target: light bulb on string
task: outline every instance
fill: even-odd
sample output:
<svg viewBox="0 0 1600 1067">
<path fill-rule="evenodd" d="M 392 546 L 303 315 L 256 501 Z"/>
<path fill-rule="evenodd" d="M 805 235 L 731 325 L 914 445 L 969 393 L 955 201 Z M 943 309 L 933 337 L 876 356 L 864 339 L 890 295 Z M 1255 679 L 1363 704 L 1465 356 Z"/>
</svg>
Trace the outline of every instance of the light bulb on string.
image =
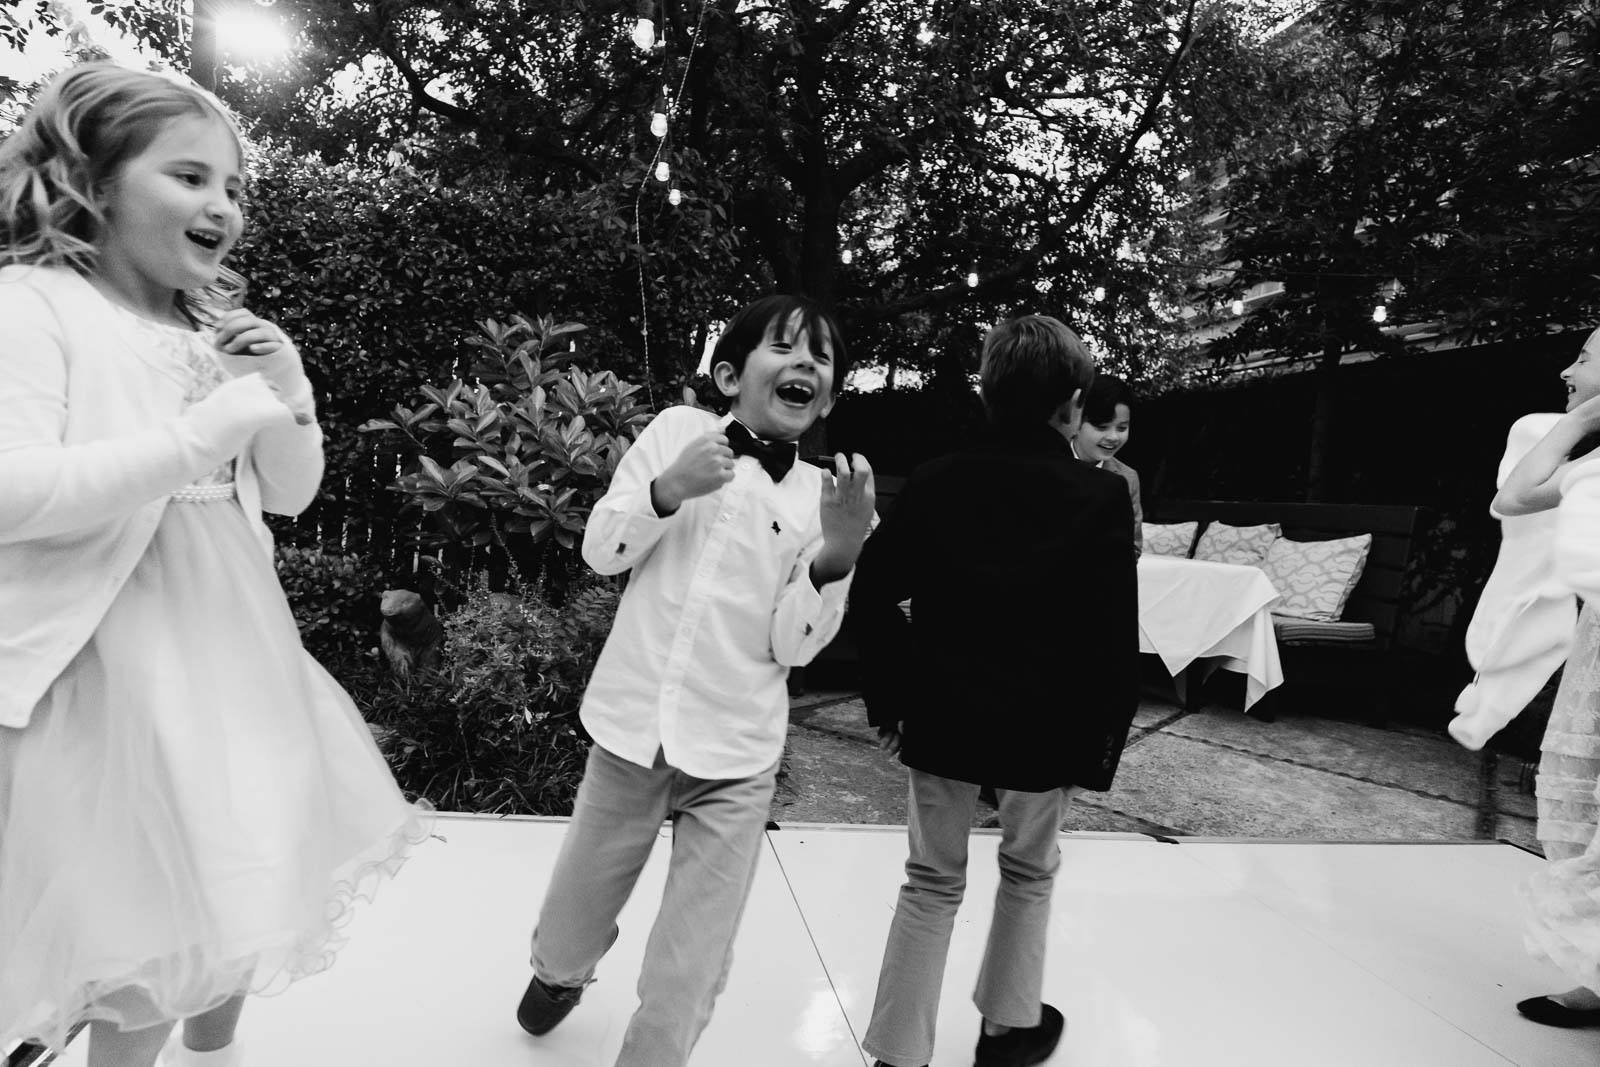
<svg viewBox="0 0 1600 1067">
<path fill-rule="evenodd" d="M 659 138 L 666 137 L 668 130 L 668 118 L 665 113 L 658 111 L 652 115 L 650 128 L 653 135 Z"/>
<path fill-rule="evenodd" d="M 919 22 L 919 30 L 917 35 L 917 39 L 921 44 L 926 45 L 931 44 L 935 38 L 935 34 L 928 26 L 926 21 Z"/>
<path fill-rule="evenodd" d="M 973 270 L 968 273 L 966 277 L 966 284 L 970 287 L 974 288 L 978 286 L 979 282 L 979 276 L 977 271 Z"/>
<path fill-rule="evenodd" d="M 843 264 L 848 265 L 853 262 L 853 250 L 846 248 L 840 252 L 840 259 Z"/>
<path fill-rule="evenodd" d="M 1092 299 L 1096 302 L 1100 302 L 1104 300 L 1107 292 L 1103 286 L 1096 286 L 1092 293 Z"/>
<path fill-rule="evenodd" d="M 675 187 L 670 189 L 668 196 L 669 203 L 673 206 L 677 206 L 681 203 L 682 197 L 681 191 Z"/>
<path fill-rule="evenodd" d="M 664 160 L 657 163 L 654 173 L 657 180 L 664 183 L 668 181 L 670 176 L 670 169 L 668 163 Z"/>
<path fill-rule="evenodd" d="M 632 34 L 633 43 L 642 51 L 648 52 L 656 43 L 655 25 L 651 16 L 653 12 L 651 0 L 640 0 L 637 12 L 638 16 Z"/>
<path fill-rule="evenodd" d="M 1242 315 L 1245 310 L 1245 302 L 1241 299 L 1235 299 L 1230 306 L 1232 313 L 1236 316 Z"/>
<path fill-rule="evenodd" d="M 1378 304 L 1375 308 L 1372 314 L 1372 320 L 1376 323 L 1381 323 L 1385 322 L 1388 316 L 1386 305 L 1382 304 Z"/>
</svg>

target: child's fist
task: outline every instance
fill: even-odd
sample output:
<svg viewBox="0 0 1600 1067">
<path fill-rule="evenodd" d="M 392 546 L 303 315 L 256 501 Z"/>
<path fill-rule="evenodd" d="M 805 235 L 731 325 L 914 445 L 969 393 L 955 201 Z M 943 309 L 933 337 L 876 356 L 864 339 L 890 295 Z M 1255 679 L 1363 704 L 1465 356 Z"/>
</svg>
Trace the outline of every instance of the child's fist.
<svg viewBox="0 0 1600 1067">
<path fill-rule="evenodd" d="M 684 501 L 716 491 L 733 478 L 735 458 L 725 433 L 720 429 L 693 440 L 666 470 L 656 478 L 652 486 L 652 498 L 659 514 L 665 515 L 676 511 Z"/>
</svg>

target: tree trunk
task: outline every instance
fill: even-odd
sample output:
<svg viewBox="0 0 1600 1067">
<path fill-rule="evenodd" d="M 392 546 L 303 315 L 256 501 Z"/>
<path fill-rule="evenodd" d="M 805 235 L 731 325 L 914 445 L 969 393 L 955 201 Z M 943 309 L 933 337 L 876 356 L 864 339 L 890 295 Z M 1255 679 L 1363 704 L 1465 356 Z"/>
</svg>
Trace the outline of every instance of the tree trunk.
<svg viewBox="0 0 1600 1067">
<path fill-rule="evenodd" d="M 217 71 L 216 0 L 194 0 L 189 69 L 190 77 L 199 85 L 215 93 L 217 86 Z"/>
<path fill-rule="evenodd" d="M 1337 419 L 1338 398 L 1337 393 L 1337 373 L 1342 356 L 1341 345 L 1331 336 L 1326 339 L 1314 373 L 1315 399 L 1308 459 L 1306 497 L 1307 502 L 1326 502 L 1331 498 L 1332 480 L 1329 470 L 1329 456 Z"/>
</svg>

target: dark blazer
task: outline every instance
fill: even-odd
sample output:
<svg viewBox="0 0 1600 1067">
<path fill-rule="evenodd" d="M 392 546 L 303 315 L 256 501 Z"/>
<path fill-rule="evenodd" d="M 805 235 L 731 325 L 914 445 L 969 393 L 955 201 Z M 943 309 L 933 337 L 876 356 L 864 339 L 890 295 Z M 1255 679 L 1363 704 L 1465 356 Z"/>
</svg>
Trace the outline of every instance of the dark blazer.
<svg viewBox="0 0 1600 1067">
<path fill-rule="evenodd" d="M 944 777 L 1035 793 L 1073 784 L 1102 792 L 1110 787 L 1137 703 L 1137 591 L 1129 485 L 1121 476 L 1077 461 L 1065 439 L 1046 425 L 1010 434 L 993 431 L 971 447 L 923 465 L 914 471 L 863 549 L 852 584 L 848 621 L 859 643 L 869 721 L 876 727 L 905 722 L 901 758 L 907 766 Z M 909 622 L 897 604 L 911 599 Z"/>
</svg>

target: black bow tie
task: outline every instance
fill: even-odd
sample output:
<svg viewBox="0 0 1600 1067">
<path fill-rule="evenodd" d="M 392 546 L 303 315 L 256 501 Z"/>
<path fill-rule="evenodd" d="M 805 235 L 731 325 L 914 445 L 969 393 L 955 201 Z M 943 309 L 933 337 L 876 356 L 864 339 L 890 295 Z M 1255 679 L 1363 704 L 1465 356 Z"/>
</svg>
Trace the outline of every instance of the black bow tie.
<svg viewBox="0 0 1600 1067">
<path fill-rule="evenodd" d="M 735 419 L 728 423 L 726 434 L 731 449 L 736 456 L 745 455 L 756 458 L 775 484 L 781 482 L 796 461 L 798 449 L 797 443 L 781 441 L 766 442 L 756 438 L 739 420 Z"/>
</svg>

